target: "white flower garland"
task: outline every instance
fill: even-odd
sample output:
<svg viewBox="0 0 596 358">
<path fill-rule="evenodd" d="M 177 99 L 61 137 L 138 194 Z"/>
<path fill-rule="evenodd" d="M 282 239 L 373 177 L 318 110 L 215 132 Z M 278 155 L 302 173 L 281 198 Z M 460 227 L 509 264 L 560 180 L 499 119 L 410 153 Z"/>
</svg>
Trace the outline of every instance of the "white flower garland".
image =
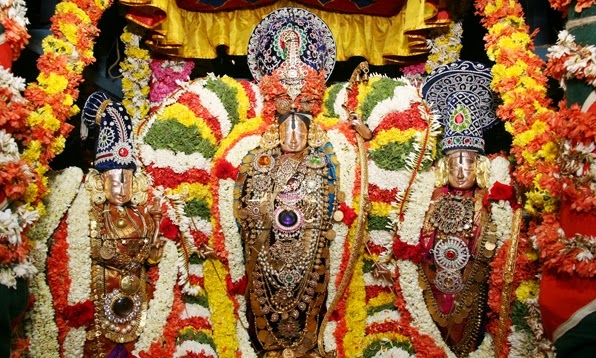
<svg viewBox="0 0 596 358">
<path fill-rule="evenodd" d="M 182 174 L 187 171 L 193 169 L 210 170 L 211 160 L 204 157 L 201 153 L 197 152 L 191 154 L 187 154 L 183 152 L 176 153 L 170 150 L 164 149 L 154 149 L 149 145 L 145 144 L 141 144 L 139 148 L 141 159 L 144 165 L 147 166 L 152 165 L 157 168 L 171 168 L 175 173 Z"/>
<path fill-rule="evenodd" d="M 491 160 L 490 175 L 488 185 L 489 189 L 497 182 L 504 184 L 511 185 L 510 166 L 510 162 L 503 156 L 497 156 Z"/>
<path fill-rule="evenodd" d="M 200 81 L 194 81 L 189 85 L 188 90 L 196 94 L 197 95 L 202 106 L 206 108 L 213 116 L 217 118 L 220 125 L 222 136 L 225 137 L 229 134 L 232 128 L 232 124 L 228 114 L 222 102 L 217 95 L 217 94 L 205 88 L 205 80 Z M 213 80 L 218 80 L 213 74 L 209 74 L 209 78 Z"/>
<path fill-rule="evenodd" d="M 564 63 L 565 68 L 567 72 L 561 80 L 559 85 L 566 90 L 565 79 L 581 78 L 585 79 L 587 83 L 596 88 L 596 45 L 580 46 L 575 43 L 575 37 L 565 29 L 558 34 L 558 39 L 556 44 L 548 48 L 549 53 L 548 56 L 551 60 L 559 60 L 562 58 L 567 57 Z"/>
<path fill-rule="evenodd" d="M 336 286 L 339 284 L 337 280 L 343 257 L 343 253 L 345 249 L 345 244 L 349 231 L 349 227 L 342 222 L 333 224 L 333 229 L 336 233 L 336 237 L 331 241 L 329 249 L 330 254 L 329 258 L 330 264 L 330 279 L 328 285 L 327 304 L 329 306 L 337 294 Z"/>
<path fill-rule="evenodd" d="M 341 85 L 342 87 L 337 94 L 335 102 L 333 104 L 333 110 L 336 115 L 340 118 L 348 118 L 348 113 L 344 107 L 345 101 L 345 99 L 347 95 L 347 88 L 348 84 L 347 82 Z"/>
<path fill-rule="evenodd" d="M 0 237 L 4 237 L 8 240 L 8 244 L 13 248 L 22 244 L 21 236 L 23 231 L 32 224 L 39 218 L 39 214 L 36 210 L 32 210 L 26 205 L 22 205 L 16 208 L 9 205 L 8 200 L 5 198 L 0 204 Z M 31 173 L 31 168 L 20 160 L 20 155 L 17 143 L 11 135 L 4 130 L 0 130 L 0 163 L 7 163 L 14 162 L 19 165 L 26 175 Z M 8 287 L 16 288 L 16 279 L 20 277 L 31 278 L 36 273 L 35 269 L 28 259 L 26 259 L 9 267 L 0 267 L 0 283 Z"/>
<path fill-rule="evenodd" d="M 227 253 L 229 265 L 229 271 L 232 282 L 238 282 L 245 276 L 245 269 L 244 252 L 240 233 L 234 217 L 229 214 L 233 213 L 233 193 L 235 182 L 233 179 L 221 179 L 218 188 L 219 205 L 217 209 L 220 214 L 220 221 L 221 227 L 224 237 L 224 242 Z M 260 139 L 260 135 L 252 135 L 243 138 L 236 143 L 234 147 L 230 148 L 225 158 L 232 166 L 237 167 L 241 164 L 243 158 L 251 150 L 257 147 Z"/>
<path fill-rule="evenodd" d="M 410 190 L 411 192 L 408 199 L 407 209 L 404 213 L 404 220 L 400 221 L 396 216 L 392 219 L 396 227 L 396 231 L 399 238 L 402 242 L 412 245 L 417 245 L 420 240 L 420 234 L 424 221 L 425 216 L 431 202 L 432 194 L 434 190 L 435 178 L 434 171 L 419 173 Z M 392 213 L 393 217 L 396 214 Z"/>
<path fill-rule="evenodd" d="M 386 350 L 382 350 L 376 353 L 372 358 L 406 358 L 415 357 L 415 355 L 411 355 L 406 351 L 401 348 L 397 347 L 391 347 L 390 349 Z"/>
<path fill-rule="evenodd" d="M 189 355 L 189 353 L 193 353 L 202 357 L 218 357 L 216 351 L 209 344 L 205 344 L 201 343 L 191 340 L 186 340 L 176 347 L 176 352 L 174 353 L 174 357 L 185 357 Z"/>
<path fill-rule="evenodd" d="M 48 248 L 46 242 L 56 229 L 78 191 L 84 174 L 79 168 L 71 167 L 60 172 L 56 172 L 49 175 L 49 192 L 45 199 L 46 213 L 31 229 L 29 233 L 31 238 L 35 243 L 32 253 L 32 260 L 38 271 L 31 283 L 31 292 L 36 298 L 35 304 L 28 316 L 30 320 L 26 326 L 27 335 L 30 339 L 30 357 L 58 357 L 59 348 L 58 343 L 58 329 L 55 323 L 54 316 L 53 299 L 46 280 L 46 263 Z"/>
<path fill-rule="evenodd" d="M 178 245 L 184 245 L 187 250 L 179 249 L 178 254 L 177 265 L 179 274 L 178 284 L 182 287 L 182 292 L 193 296 L 198 294 L 202 289 L 201 287 L 192 285 L 189 280 L 189 274 L 187 264 L 187 260 L 185 256 L 185 251 L 189 255 L 198 250 L 195 245 L 190 230 L 191 220 L 184 212 L 184 202 L 178 194 L 172 195 L 165 195 L 168 200 L 164 200 L 167 208 L 166 213 L 171 221 L 177 225 L 180 231 L 181 241 Z"/>
<path fill-rule="evenodd" d="M 401 318 L 401 315 L 399 311 L 395 309 L 385 309 L 374 314 L 370 316 L 367 316 L 366 321 L 366 325 L 369 326 L 376 323 L 384 323 L 389 321 L 400 322 Z"/>
<path fill-rule="evenodd" d="M 462 46 L 462 40 L 463 30 L 461 21 L 456 23 L 451 23 L 447 32 L 443 30 L 438 30 L 440 35 L 431 40 L 427 40 L 427 44 L 430 49 L 429 55 L 425 65 L 426 72 L 430 73 L 436 68 L 444 64 L 456 61 L 460 58 L 460 53 Z"/>
<path fill-rule="evenodd" d="M 418 270 L 416 265 L 410 261 L 402 260 L 398 260 L 397 264 L 400 272 L 399 280 L 402 291 L 408 312 L 412 315 L 413 325 L 419 329 L 420 333 L 430 336 L 440 348 L 444 349 L 448 357 L 455 358 L 456 356 L 444 341 L 441 334 L 428 311 L 423 294 L 423 291 L 418 282 Z M 470 353 L 470 357 L 494 357 L 494 350 L 492 346 L 492 338 L 487 332 L 484 338 L 477 350 Z"/>
<path fill-rule="evenodd" d="M 171 240 L 165 240 L 164 252 L 158 267 L 159 273 L 159 277 L 156 283 L 153 298 L 149 303 L 149 308 L 147 312 L 147 318 L 146 325 L 136 344 L 135 349 L 132 353 L 135 356 L 139 356 L 141 351 L 148 351 L 152 343 L 156 341 L 162 336 L 165 324 L 170 313 L 174 298 L 174 288 L 176 284 L 177 274 L 177 268 L 176 263 L 178 255 L 176 246 Z"/>
<path fill-rule="evenodd" d="M 497 246 L 499 249 L 505 241 L 510 237 L 512 228 L 513 212 L 509 201 L 500 200 L 500 201 L 491 203 L 491 220 L 496 224 Z M 511 185 L 510 166 L 509 160 L 502 156 L 497 156 L 491 160 L 491 164 L 490 175 L 488 184 L 490 189 L 497 182 L 508 185 Z"/>
<path fill-rule="evenodd" d="M 72 203 L 80 188 L 83 176 L 82 169 L 75 167 L 70 167 L 62 171 L 50 173 L 48 177 L 50 184 L 48 193 L 44 201 L 46 208 L 46 213 L 31 229 L 29 233 L 32 240 L 41 241 L 45 242 L 49 238 L 59 225 L 60 221 Z M 45 266 L 45 262 L 35 264 L 41 264 Z"/>
<path fill-rule="evenodd" d="M 334 149 L 340 168 L 340 190 L 345 193 L 345 204 L 350 207 L 353 207 L 353 194 L 356 177 L 356 164 L 357 156 L 355 151 L 348 141 L 344 134 L 337 129 L 333 129 L 327 133 L 328 138 Z M 333 223 L 333 228 L 336 233 L 336 237 L 330 242 L 330 278 L 328 286 L 327 305 L 330 305 L 337 293 L 336 288 L 338 284 L 337 279 L 341 265 L 344 251 L 349 232 L 349 227 L 342 222 Z"/>
<path fill-rule="evenodd" d="M 264 99 L 258 86 L 258 85 L 252 82 L 248 82 L 248 83 L 252 89 L 254 94 L 255 94 L 255 103 L 252 103 L 255 114 L 255 117 L 259 117 L 261 114 L 264 107 Z"/>
<path fill-rule="evenodd" d="M 325 351 L 328 352 L 337 351 L 337 342 L 335 337 L 334 334 L 337 328 L 337 322 L 333 321 L 330 320 L 325 328 L 325 331 L 323 336 L 323 340 Z"/>
<path fill-rule="evenodd" d="M 345 194 L 345 202 L 348 206 L 352 206 L 354 185 L 355 181 L 360 179 L 355 177 L 355 174 L 357 162 L 357 154 L 355 148 L 350 144 L 345 135 L 336 129 L 334 129 L 327 132 L 327 134 L 329 141 L 332 145 L 336 156 L 340 165 L 340 188 Z"/>
<path fill-rule="evenodd" d="M 514 324 L 511 328 L 511 332 L 507 338 L 510 348 L 508 357 L 529 357 L 533 356 L 534 350 L 536 347 L 535 337 L 533 335 L 529 334 L 524 331 L 519 331 Z"/>
<path fill-rule="evenodd" d="M 410 178 L 407 172 L 402 170 L 396 172 L 384 169 L 378 167 L 374 161 L 369 159 L 368 164 L 369 183 L 374 185 L 378 187 L 383 190 L 391 190 L 396 188 L 400 189 L 406 187 Z"/>
<path fill-rule="evenodd" d="M 250 326 L 246 317 L 246 312 L 247 304 L 244 295 L 237 295 L 233 298 L 235 298 L 238 303 L 239 308 L 238 311 L 239 318 L 236 324 L 236 332 L 239 345 L 240 349 L 243 358 L 257 358 L 257 354 L 252 346 L 248 332 L 245 327 Z"/>
<path fill-rule="evenodd" d="M 241 236 L 234 217 L 231 213 L 233 213 L 233 194 L 235 183 L 234 179 L 224 179 L 219 181 L 218 196 L 219 194 L 219 205 L 218 209 L 220 214 L 221 227 L 225 238 L 224 242 L 226 251 L 228 255 L 229 267 L 229 271 L 232 282 L 238 282 L 245 276 L 245 266 L 243 248 Z"/>
<path fill-rule="evenodd" d="M 241 164 L 243 159 L 247 154 L 251 150 L 258 146 L 262 135 L 251 135 L 243 138 L 238 141 L 233 148 L 231 148 L 225 158 L 232 166 L 237 167 Z"/>
<path fill-rule="evenodd" d="M 82 303 L 90 299 L 91 295 L 91 267 L 92 263 L 90 241 L 90 221 L 91 199 L 87 190 L 82 188 L 75 199 L 69 212 L 67 220 L 67 245 L 68 275 L 71 280 L 68 296 L 68 304 L 73 305 L 78 303 Z M 71 328 L 66 335 L 64 342 L 64 355 L 70 357 L 78 357 L 83 356 L 84 347 L 86 340 L 86 327 Z"/>
<path fill-rule="evenodd" d="M 26 15 L 27 9 L 25 0 L 0 0 L 0 5 L 5 11 L 7 7 L 6 16 L 11 19 L 15 21 L 16 23 L 24 28 L 30 23 Z"/>
<path fill-rule="evenodd" d="M 14 74 L 3 67 L 0 67 L 0 87 L 8 90 L 11 96 L 10 100 L 11 102 L 24 103 L 26 100 L 22 97 L 21 93 L 25 90 L 26 86 L 24 78 L 12 75 Z M 6 132 L 3 129 L 2 132 Z"/>
<path fill-rule="evenodd" d="M 371 112 L 369 117 L 366 121 L 366 123 L 373 132 L 386 116 L 391 113 L 402 112 L 410 108 L 413 103 L 420 102 L 420 96 L 416 87 L 412 85 L 406 78 L 401 78 L 397 81 L 405 82 L 405 85 L 396 86 L 391 97 L 385 99 L 377 103 Z"/>
<path fill-rule="evenodd" d="M 55 315 L 52 296 L 48 285 L 46 281 L 45 270 L 40 270 L 38 274 L 34 276 L 30 284 L 31 293 L 37 298 L 32 308 L 27 314 L 27 319 L 25 329 L 27 337 L 29 337 L 29 352 L 28 356 L 34 358 L 59 358 L 58 329 L 54 319 Z M 35 245 L 30 253 L 33 261 L 45 264 L 48 248 L 43 240 L 35 241 Z"/>
</svg>

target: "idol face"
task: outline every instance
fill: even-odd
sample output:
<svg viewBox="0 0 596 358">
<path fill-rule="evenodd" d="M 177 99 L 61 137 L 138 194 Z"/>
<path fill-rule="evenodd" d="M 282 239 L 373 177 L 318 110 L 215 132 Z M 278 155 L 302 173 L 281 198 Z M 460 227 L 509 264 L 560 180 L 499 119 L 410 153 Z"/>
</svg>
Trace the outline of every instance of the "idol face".
<svg viewBox="0 0 596 358">
<path fill-rule="evenodd" d="M 133 169 L 112 169 L 101 173 L 104 184 L 104 189 L 108 202 L 117 206 L 122 206 L 131 200 L 133 183 Z"/>
<path fill-rule="evenodd" d="M 304 150 L 308 143 L 308 128 L 305 122 L 299 117 L 308 115 L 292 113 L 279 125 L 280 144 L 281 148 L 284 153 L 298 153 Z"/>
<path fill-rule="evenodd" d="M 471 189 L 476 183 L 476 164 L 477 154 L 475 151 L 463 150 L 455 150 L 447 153 L 448 159 L 448 181 L 452 188 L 462 190 Z"/>
</svg>

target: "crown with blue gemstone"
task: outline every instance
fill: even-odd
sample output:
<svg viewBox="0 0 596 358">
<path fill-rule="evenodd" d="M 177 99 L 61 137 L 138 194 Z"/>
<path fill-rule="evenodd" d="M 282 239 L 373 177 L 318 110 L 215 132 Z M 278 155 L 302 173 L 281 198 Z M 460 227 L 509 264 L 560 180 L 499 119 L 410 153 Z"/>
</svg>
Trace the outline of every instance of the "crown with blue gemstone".
<svg viewBox="0 0 596 358">
<path fill-rule="evenodd" d="M 99 92 L 95 92 L 87 100 L 82 111 L 82 118 L 83 124 L 90 128 L 100 127 L 96 145 L 95 161 L 94 166 L 99 171 L 104 171 L 112 169 L 136 169 L 136 156 L 134 150 L 134 145 L 132 132 L 133 128 L 131 120 L 123 105 L 119 102 L 111 100 L 105 93 Z"/>
<path fill-rule="evenodd" d="M 458 149 L 472 150 L 483 153 L 485 143 L 482 133 L 497 123 L 498 119 L 495 112 L 496 105 L 490 85 L 492 78 L 490 67 L 480 63 L 469 61 L 457 61 L 436 68 L 426 79 L 422 87 L 422 94 L 427 103 L 435 110 L 439 112 L 441 121 L 444 127 L 444 136 L 442 142 L 443 152 Z"/>
</svg>

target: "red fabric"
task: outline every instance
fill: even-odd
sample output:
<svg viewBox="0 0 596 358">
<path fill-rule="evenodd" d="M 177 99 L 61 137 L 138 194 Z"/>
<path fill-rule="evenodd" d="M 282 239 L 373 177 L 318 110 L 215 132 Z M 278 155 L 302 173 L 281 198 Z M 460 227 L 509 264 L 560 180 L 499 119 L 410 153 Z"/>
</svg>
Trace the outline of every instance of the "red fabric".
<svg viewBox="0 0 596 358">
<path fill-rule="evenodd" d="M 12 55 L 13 57 L 12 51 L 8 42 L 4 42 L 4 43 L 0 45 L 0 66 L 4 67 L 6 69 L 10 70 L 12 66 Z"/>
<path fill-rule="evenodd" d="M 166 19 L 166 13 L 162 10 L 147 6 L 148 7 L 140 6 L 131 6 L 128 10 L 126 17 L 127 19 L 139 24 L 152 28 L 162 22 Z"/>
<path fill-rule="evenodd" d="M 297 2 L 310 7 L 321 9 L 325 11 L 334 12 L 360 14 L 380 16 L 388 17 L 396 15 L 402 9 L 405 0 L 332 0 L 324 2 L 319 0 L 295 0 Z M 245 0 L 177 0 L 176 2 L 179 8 L 190 11 L 205 12 L 212 12 L 236 10 L 243 9 L 241 10 L 253 9 L 273 4 L 278 0 L 254 0 L 249 3 Z"/>
<path fill-rule="evenodd" d="M 596 215 L 583 212 L 580 213 L 571 209 L 571 205 L 567 202 L 562 202 L 559 213 L 560 217 L 560 224 L 565 233 L 565 237 L 572 237 L 576 234 L 580 234 L 586 236 L 596 236 Z"/>
<path fill-rule="evenodd" d="M 580 279 L 575 277 L 555 275 L 546 270 L 542 274 L 540 286 L 539 304 L 542 316 L 542 321 L 545 332 L 548 338 L 552 340 L 552 334 L 558 327 L 569 319 L 575 312 L 589 303 L 596 298 L 596 279 Z"/>
</svg>

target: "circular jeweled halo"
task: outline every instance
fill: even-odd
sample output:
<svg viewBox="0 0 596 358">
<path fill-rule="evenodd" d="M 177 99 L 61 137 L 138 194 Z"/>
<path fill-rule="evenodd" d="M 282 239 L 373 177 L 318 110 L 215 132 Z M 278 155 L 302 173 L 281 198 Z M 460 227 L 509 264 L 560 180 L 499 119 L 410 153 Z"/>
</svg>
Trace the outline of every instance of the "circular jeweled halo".
<svg viewBox="0 0 596 358">
<path fill-rule="evenodd" d="M 269 75 L 282 64 L 285 59 L 283 50 L 280 43 L 279 34 L 286 29 L 292 29 L 300 35 L 300 60 L 315 70 L 324 72 L 326 79 L 328 79 L 335 65 L 336 55 L 336 48 L 335 41 L 330 29 L 325 22 L 312 12 L 299 8 L 285 7 L 272 12 L 263 19 L 253 31 L 249 40 L 248 47 L 247 61 L 252 75 L 255 80 L 260 81 L 263 76 Z"/>
</svg>

